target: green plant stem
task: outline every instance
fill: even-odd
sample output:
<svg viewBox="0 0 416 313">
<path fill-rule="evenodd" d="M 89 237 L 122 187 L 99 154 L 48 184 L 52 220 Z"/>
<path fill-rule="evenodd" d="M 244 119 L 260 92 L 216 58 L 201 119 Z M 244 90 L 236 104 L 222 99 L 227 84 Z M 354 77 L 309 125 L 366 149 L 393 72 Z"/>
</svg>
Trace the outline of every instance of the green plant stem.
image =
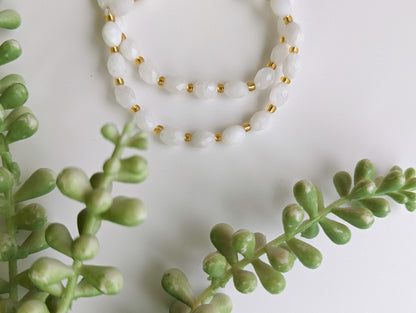
<svg viewBox="0 0 416 313">
<path fill-rule="evenodd" d="M 67 313 L 71 307 L 74 296 L 75 290 L 77 283 L 79 275 L 79 272 L 82 266 L 82 262 L 80 261 L 75 260 L 72 267 L 75 273 L 72 277 L 68 279 L 68 282 L 63 294 L 58 308 L 56 312 L 57 313 Z"/>
</svg>

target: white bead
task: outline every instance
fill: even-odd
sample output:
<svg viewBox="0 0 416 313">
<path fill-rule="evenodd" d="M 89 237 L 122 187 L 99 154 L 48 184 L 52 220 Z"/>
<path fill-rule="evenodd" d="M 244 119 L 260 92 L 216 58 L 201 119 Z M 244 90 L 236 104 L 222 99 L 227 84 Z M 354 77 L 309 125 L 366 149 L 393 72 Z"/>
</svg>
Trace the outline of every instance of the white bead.
<svg viewBox="0 0 416 313">
<path fill-rule="evenodd" d="M 254 79 L 254 83 L 255 83 L 257 89 L 263 90 L 268 88 L 269 87 L 274 83 L 275 79 L 275 72 L 272 68 L 268 67 L 267 67 L 260 69 L 257 73 Z"/>
<path fill-rule="evenodd" d="M 136 48 L 136 44 L 133 40 L 129 39 L 126 39 L 122 41 L 119 47 L 120 51 L 121 54 L 128 60 L 132 61 L 136 59 L 139 55 L 138 51 Z"/>
<path fill-rule="evenodd" d="M 248 87 L 246 83 L 241 81 L 232 81 L 224 84 L 224 91 L 226 95 L 232 98 L 240 98 L 247 95 L 249 92 Z"/>
<path fill-rule="evenodd" d="M 110 6 L 111 0 L 97 0 L 97 2 L 100 7 L 100 8 L 104 10 L 105 9 L 109 6 Z"/>
<path fill-rule="evenodd" d="M 145 131 L 152 132 L 158 125 L 158 123 L 155 118 L 152 112 L 148 112 L 141 110 L 135 114 L 136 120 L 136 124 L 140 129 Z"/>
<path fill-rule="evenodd" d="M 272 114 L 266 111 L 259 111 L 254 114 L 250 120 L 251 129 L 254 131 L 258 131 L 263 130 L 269 127 L 271 119 L 272 119 Z"/>
<path fill-rule="evenodd" d="M 181 132 L 181 131 L 171 128 L 166 128 L 162 130 L 160 134 L 160 138 L 162 142 L 168 145 L 178 145 L 183 142 L 184 142 L 184 133 Z"/>
<path fill-rule="evenodd" d="M 301 67 L 301 62 L 299 54 L 291 53 L 286 59 L 283 65 L 282 69 L 284 76 L 288 77 L 291 79 L 295 78 L 296 75 L 299 71 Z"/>
<path fill-rule="evenodd" d="M 126 85 L 119 85 L 115 87 L 115 96 L 118 103 L 124 107 L 129 109 L 130 108 L 136 104 L 137 104 L 136 99 L 135 93 L 134 93 L 133 89 Z"/>
<path fill-rule="evenodd" d="M 140 65 L 139 68 L 139 73 L 141 78 L 147 83 L 151 85 L 155 85 L 158 81 L 159 77 L 159 75 L 152 64 L 150 62 L 146 61 Z"/>
<path fill-rule="evenodd" d="M 214 142 L 215 140 L 215 134 L 212 133 L 207 131 L 200 130 L 193 133 L 192 138 L 192 142 L 191 140 L 192 145 L 199 147 L 205 147 Z"/>
<path fill-rule="evenodd" d="M 246 135 L 246 131 L 243 127 L 238 125 L 234 125 L 229 127 L 224 130 L 222 136 L 222 140 L 225 144 L 230 145 L 234 145 L 238 144 L 242 142 Z"/>
<path fill-rule="evenodd" d="M 273 49 L 271 55 L 271 61 L 277 65 L 279 65 L 283 64 L 284 60 L 286 59 L 290 52 L 289 51 L 290 46 L 286 43 L 278 43 Z"/>
<path fill-rule="evenodd" d="M 299 44 L 303 39 L 303 34 L 301 28 L 298 23 L 293 22 L 288 24 L 283 28 L 281 32 L 281 35 L 285 37 L 286 42 L 290 45 L 295 46 Z"/>
<path fill-rule="evenodd" d="M 122 16 L 126 14 L 133 8 L 134 2 L 133 0 L 112 0 L 110 4 L 110 8 L 112 12 L 115 16 Z"/>
<path fill-rule="evenodd" d="M 102 31 L 102 35 L 105 43 L 110 47 L 117 46 L 120 44 L 122 37 L 122 33 L 119 27 L 116 23 L 112 22 L 107 22 L 104 26 Z"/>
<path fill-rule="evenodd" d="M 126 62 L 122 55 L 118 53 L 112 53 L 109 57 L 107 63 L 107 67 L 108 71 L 113 77 L 118 78 L 116 77 L 121 77 L 125 74 L 126 70 Z"/>
<path fill-rule="evenodd" d="M 173 93 L 176 94 L 182 94 L 186 92 L 187 90 L 188 84 L 186 80 L 182 78 L 178 77 L 166 77 L 164 84 L 164 86 L 168 91 Z"/>
<path fill-rule="evenodd" d="M 128 27 L 127 23 L 124 16 L 117 16 L 116 20 L 115 21 L 116 24 L 118 25 L 120 29 L 123 33 L 127 31 Z"/>
<path fill-rule="evenodd" d="M 286 16 L 292 14 L 292 6 L 290 0 L 271 0 L 270 3 L 271 6 L 274 13 L 279 16 L 280 15 Z"/>
<path fill-rule="evenodd" d="M 279 107 L 283 106 L 288 100 L 288 98 L 289 92 L 287 84 L 281 83 L 278 84 L 272 88 L 269 98 L 270 102 L 276 106 Z"/>
<path fill-rule="evenodd" d="M 194 88 L 193 91 L 195 95 L 199 98 L 204 99 L 211 99 L 217 96 L 218 92 L 217 91 L 217 84 L 214 82 L 209 82 L 199 81 L 194 84 Z"/>
</svg>

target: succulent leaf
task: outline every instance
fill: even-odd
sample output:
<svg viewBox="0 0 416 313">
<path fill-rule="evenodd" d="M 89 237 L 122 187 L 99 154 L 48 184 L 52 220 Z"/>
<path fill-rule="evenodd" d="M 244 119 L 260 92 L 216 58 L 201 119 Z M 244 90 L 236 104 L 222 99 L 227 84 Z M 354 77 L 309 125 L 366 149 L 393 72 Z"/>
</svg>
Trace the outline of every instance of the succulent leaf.
<svg viewBox="0 0 416 313">
<path fill-rule="evenodd" d="M 4 262 L 12 259 L 15 258 L 16 254 L 17 254 L 18 248 L 17 244 L 14 238 L 10 235 L 6 233 L 0 233 L 0 261 Z"/>
<path fill-rule="evenodd" d="M 313 217 L 317 216 L 318 212 L 318 194 L 315 186 L 311 182 L 306 180 L 302 180 L 295 184 L 293 191 L 296 200 L 303 208 L 307 212 L 309 216 L 313 218 Z"/>
<path fill-rule="evenodd" d="M 311 226 L 301 233 L 301 236 L 308 239 L 312 239 L 316 237 L 319 233 L 319 226 L 316 224 L 311 225 Z"/>
<path fill-rule="evenodd" d="M 255 235 L 251 232 L 247 230 L 239 230 L 232 235 L 231 245 L 235 251 L 236 251 L 242 255 L 247 258 L 251 258 L 253 256 L 255 248 Z"/>
<path fill-rule="evenodd" d="M 21 54 L 22 50 L 21 46 L 19 42 L 13 39 L 12 39 L 4 41 L 0 47 L 0 65 L 4 65 L 5 64 L 13 61 L 18 58 Z"/>
<path fill-rule="evenodd" d="M 123 278 L 119 270 L 113 267 L 100 266 L 88 265 L 83 265 L 80 271 L 85 280 L 104 294 L 108 295 L 112 295 L 116 294 L 120 292 L 123 284 Z"/>
<path fill-rule="evenodd" d="M 171 304 L 169 311 L 169 313 L 191 313 L 191 309 L 189 306 L 178 300 Z"/>
<path fill-rule="evenodd" d="M 68 278 L 74 275 L 74 272 L 72 268 L 55 259 L 45 257 L 37 260 L 31 267 L 29 273 L 29 278 L 36 286 L 42 290 L 47 289 L 49 285 L 59 283 L 63 280 Z"/>
<path fill-rule="evenodd" d="M 116 143 L 120 136 L 120 134 L 118 131 L 117 127 L 113 124 L 107 124 L 102 127 L 101 132 L 104 138 L 114 143 Z"/>
<path fill-rule="evenodd" d="M 192 312 L 195 313 L 219 313 L 219 312 L 215 306 L 211 304 L 203 304 L 199 306 Z"/>
<path fill-rule="evenodd" d="M 21 23 L 21 18 L 19 14 L 19 13 L 14 10 L 7 9 L 0 12 L 0 26 L 1 28 L 10 29 L 15 29 L 19 27 Z"/>
<path fill-rule="evenodd" d="M 18 308 L 16 312 L 17 313 L 50 313 L 45 303 L 39 300 L 30 300 L 22 303 Z"/>
<path fill-rule="evenodd" d="M 233 228 L 229 224 L 221 223 L 214 226 L 211 231 L 210 236 L 211 241 L 215 247 L 218 251 L 220 253 L 225 256 L 227 260 L 231 265 L 235 264 L 238 260 L 237 252 L 233 248 L 231 244 L 232 236 L 234 232 Z"/>
<path fill-rule="evenodd" d="M 290 233 L 288 234 L 295 232 L 300 225 L 303 221 L 304 217 L 304 212 L 303 208 L 296 204 L 292 204 L 285 207 L 282 214 L 282 219 L 285 232 L 286 233 Z"/>
<path fill-rule="evenodd" d="M 139 156 L 133 156 L 126 159 L 121 160 L 121 167 L 115 178 L 116 181 L 128 183 L 139 183 L 143 181 L 148 175 L 148 170 L 147 161 L 143 158 Z"/>
<path fill-rule="evenodd" d="M 7 110 L 9 109 L 13 109 L 17 108 L 21 106 L 27 101 L 28 97 L 28 92 L 26 88 L 23 84 L 17 83 L 15 83 L 7 88 L 1 95 L 0 98 L 0 103 L 3 108 Z"/>
<path fill-rule="evenodd" d="M 181 270 L 177 269 L 170 269 L 163 274 L 162 281 L 162 286 L 165 291 L 178 300 L 182 302 L 191 307 L 195 304 L 195 298 L 192 289 L 186 276 Z"/>
<path fill-rule="evenodd" d="M 233 271 L 233 280 L 235 288 L 240 292 L 244 294 L 247 294 L 252 292 L 256 289 L 257 285 L 257 279 L 255 275 L 251 272 L 245 270 L 237 269 Z"/>
<path fill-rule="evenodd" d="M 23 184 L 14 194 L 14 202 L 20 202 L 40 197 L 50 192 L 55 188 L 56 184 L 56 177 L 55 173 L 51 170 L 46 168 L 42 168 L 35 171 Z"/>
<path fill-rule="evenodd" d="M 350 174 L 344 171 L 343 171 L 336 173 L 333 178 L 333 182 L 336 189 L 340 197 L 347 197 L 351 189 L 352 183 L 352 179 Z"/>
<path fill-rule="evenodd" d="M 63 170 L 58 176 L 57 181 L 57 185 L 59 189 L 63 194 L 72 199 L 85 203 L 85 200 L 88 193 L 91 192 L 91 187 L 87 176 L 80 168 L 71 167 Z"/>
<path fill-rule="evenodd" d="M 226 295 L 222 293 L 218 293 L 216 294 L 215 294 L 210 302 L 213 306 L 215 306 L 219 313 L 231 313 L 233 305 L 231 299 Z"/>
<path fill-rule="evenodd" d="M 319 267 L 322 262 L 322 255 L 319 250 L 308 244 L 300 240 L 294 238 L 287 241 L 287 243 L 292 251 L 297 256 L 299 260 L 305 267 L 313 269 Z"/>
<path fill-rule="evenodd" d="M 74 294 L 75 299 L 76 298 L 87 297 L 91 297 L 100 295 L 104 294 L 102 292 L 93 286 L 88 282 L 84 279 L 82 279 L 76 287 Z"/>
<path fill-rule="evenodd" d="M 214 252 L 205 257 L 205 258 L 203 262 L 203 268 L 204 272 L 208 274 L 209 276 L 217 278 L 217 277 L 221 277 L 226 272 L 229 267 L 229 265 L 225 257 L 221 254 L 217 252 Z"/>
<path fill-rule="evenodd" d="M 376 191 L 376 186 L 374 182 L 370 180 L 364 179 L 362 179 L 355 185 L 349 195 L 350 200 L 359 200 L 365 198 L 371 197 Z"/>
<path fill-rule="evenodd" d="M 45 234 L 47 226 L 44 226 L 44 227 L 36 231 L 31 232 L 30 234 L 22 244 L 20 247 L 22 249 L 28 254 L 32 254 L 43 250 L 49 247 L 47 243 L 45 238 Z"/>
<path fill-rule="evenodd" d="M 365 208 L 357 207 L 353 207 L 349 208 L 336 208 L 332 210 L 332 213 L 354 226 L 361 229 L 366 229 L 370 227 L 374 222 L 374 217 L 372 213 L 369 209 Z"/>
<path fill-rule="evenodd" d="M 39 127 L 39 123 L 36 117 L 31 113 L 25 113 L 17 118 L 9 127 L 8 132 L 6 136 L 6 140 L 9 144 L 15 142 L 28 138 L 35 134 Z"/>
<path fill-rule="evenodd" d="M 277 294 L 283 291 L 286 286 L 286 282 L 284 276 L 278 271 L 274 269 L 274 268 L 258 259 L 252 262 L 252 263 L 261 283 L 266 290 L 272 294 Z"/>
<path fill-rule="evenodd" d="M 98 215 L 103 213 L 107 210 L 109 209 L 112 204 L 113 200 L 110 192 L 107 190 L 103 188 L 96 188 L 98 189 L 93 189 L 91 192 L 86 195 L 85 202 L 88 211 L 94 215 Z"/>
<path fill-rule="evenodd" d="M 93 258 L 97 255 L 99 248 L 99 244 L 98 239 L 93 235 L 87 234 L 83 234 L 73 242 L 71 248 L 72 255 L 74 259 L 82 261 L 89 260 Z"/>
<path fill-rule="evenodd" d="M 145 219 L 147 215 L 146 210 L 142 201 L 138 199 L 125 197 L 123 196 L 119 196 L 114 199 L 110 208 L 101 215 L 102 218 L 111 222 L 126 226 L 135 226 L 142 223 Z"/>
<path fill-rule="evenodd" d="M 53 223 L 48 226 L 45 233 L 45 239 L 49 246 L 54 249 L 72 258 L 72 253 L 71 249 L 72 249 L 73 240 L 68 229 L 62 224 L 57 223 Z"/>
<path fill-rule="evenodd" d="M 391 211 L 389 202 L 383 198 L 368 198 L 370 199 L 366 199 L 360 200 L 360 203 L 364 205 L 364 207 L 368 208 L 375 216 L 381 218 L 387 216 Z"/>
<path fill-rule="evenodd" d="M 380 185 L 377 189 L 377 193 L 385 193 L 398 191 L 399 189 L 405 185 L 406 181 L 404 175 L 401 171 L 395 170 L 388 173 L 383 180 Z"/>
<path fill-rule="evenodd" d="M 39 204 L 33 203 L 28 205 L 27 205 L 18 211 L 13 218 L 15 224 L 18 229 L 30 230 L 31 231 L 36 231 L 40 229 L 45 225 L 47 221 L 47 217 L 45 208 Z"/>
<path fill-rule="evenodd" d="M 349 228 L 343 224 L 337 222 L 327 218 L 322 218 L 319 223 L 330 240 L 336 244 L 340 245 L 345 244 L 349 242 L 351 238 L 351 232 Z"/>
<path fill-rule="evenodd" d="M 289 249 L 285 248 L 282 245 L 278 247 L 268 246 L 267 246 L 266 250 L 267 256 L 271 266 L 276 270 L 280 272 L 287 272 L 291 270 L 293 266 L 296 259 L 296 257 Z"/>
<path fill-rule="evenodd" d="M 370 180 L 374 179 L 375 172 L 375 168 L 371 161 L 367 159 L 363 159 L 357 163 L 354 173 L 354 185 L 358 184 L 361 180 Z"/>
</svg>

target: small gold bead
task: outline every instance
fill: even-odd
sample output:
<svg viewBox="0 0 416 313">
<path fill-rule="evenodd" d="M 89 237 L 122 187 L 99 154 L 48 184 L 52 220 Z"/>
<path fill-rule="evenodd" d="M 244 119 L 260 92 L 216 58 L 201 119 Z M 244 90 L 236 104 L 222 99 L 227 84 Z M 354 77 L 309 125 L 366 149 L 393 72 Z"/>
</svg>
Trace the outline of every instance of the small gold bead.
<svg viewBox="0 0 416 313">
<path fill-rule="evenodd" d="M 289 48 L 289 52 L 291 53 L 295 53 L 298 54 L 299 53 L 299 49 L 297 47 L 293 46 Z"/>
<path fill-rule="evenodd" d="M 194 88 L 194 84 L 193 83 L 189 83 L 187 87 L 187 91 L 188 93 L 192 93 Z"/>
<path fill-rule="evenodd" d="M 280 43 L 282 43 L 286 42 L 286 38 L 284 36 L 280 37 L 280 41 L 279 39 Z"/>
<path fill-rule="evenodd" d="M 220 133 L 216 133 L 215 136 L 215 141 L 220 142 L 222 141 L 222 134 Z"/>
<path fill-rule="evenodd" d="M 165 78 L 166 77 L 163 76 L 159 77 L 158 81 L 158 85 L 162 87 L 162 85 L 163 87 L 165 82 Z"/>
<path fill-rule="evenodd" d="M 267 65 L 267 67 L 269 67 L 273 69 L 274 71 L 277 67 L 277 65 L 273 62 L 269 62 Z"/>
<path fill-rule="evenodd" d="M 251 123 L 244 123 L 243 126 L 246 132 L 249 132 L 252 128 L 250 124 Z"/>
<path fill-rule="evenodd" d="M 136 65 L 138 66 L 145 61 L 143 57 L 139 56 L 141 57 L 136 58 L 135 61 Z"/>
<path fill-rule="evenodd" d="M 156 134 L 160 134 L 164 128 L 162 125 L 158 125 L 154 130 L 155 135 Z"/>
<path fill-rule="evenodd" d="M 118 85 L 124 85 L 124 79 L 120 77 L 115 79 L 115 84 Z"/>
<path fill-rule="evenodd" d="M 253 91 L 256 90 L 256 86 L 254 82 L 249 82 L 247 83 L 249 91 Z"/>
<path fill-rule="evenodd" d="M 217 91 L 219 93 L 224 93 L 224 88 L 225 88 L 224 84 L 218 84 Z"/>
<path fill-rule="evenodd" d="M 275 105 L 271 104 L 269 104 L 267 108 L 267 111 L 271 113 L 275 113 L 277 109 L 277 107 Z"/>
<path fill-rule="evenodd" d="M 184 137 L 185 142 L 190 142 L 192 139 L 192 134 L 190 133 L 186 133 Z"/>
<path fill-rule="evenodd" d="M 126 40 L 127 38 L 125 34 L 123 32 L 121 38 L 122 36 L 122 40 Z"/>
<path fill-rule="evenodd" d="M 132 113 L 136 113 L 140 111 L 141 109 L 142 108 L 138 105 L 133 105 L 135 106 L 132 106 L 130 110 L 131 110 Z"/>
<path fill-rule="evenodd" d="M 285 83 L 286 84 L 290 84 L 291 82 L 292 81 L 288 78 L 283 76 L 281 78 L 281 82 Z"/>
<path fill-rule="evenodd" d="M 114 15 L 110 13 L 111 14 L 107 14 L 105 18 L 107 22 L 115 22 L 115 19 Z"/>
<path fill-rule="evenodd" d="M 119 52 L 119 48 L 116 46 L 112 46 L 114 47 L 110 47 L 110 52 L 113 53 L 118 53 Z"/>
<path fill-rule="evenodd" d="M 291 15 L 287 15 L 289 16 L 286 16 L 283 18 L 284 22 L 286 25 L 293 22 L 293 17 Z"/>
</svg>

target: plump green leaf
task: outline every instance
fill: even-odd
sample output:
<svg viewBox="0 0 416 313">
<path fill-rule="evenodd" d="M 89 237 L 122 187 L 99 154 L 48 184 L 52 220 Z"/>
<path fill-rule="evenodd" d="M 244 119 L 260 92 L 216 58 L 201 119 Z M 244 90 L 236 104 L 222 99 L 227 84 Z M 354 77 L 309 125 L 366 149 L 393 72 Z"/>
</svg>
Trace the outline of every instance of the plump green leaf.
<svg viewBox="0 0 416 313">
<path fill-rule="evenodd" d="M 354 226 L 361 229 L 366 229 L 370 227 L 374 222 L 374 217 L 372 213 L 369 209 L 365 208 L 357 207 L 352 207 L 348 208 L 336 208 L 332 210 L 332 213 Z"/>
<path fill-rule="evenodd" d="M 14 178 L 12 173 L 7 169 L 3 167 L 0 167 L 0 193 L 2 193 L 8 190 L 13 186 L 14 182 Z"/>
<path fill-rule="evenodd" d="M 272 294 L 277 294 L 281 292 L 285 289 L 286 283 L 284 276 L 278 271 L 273 268 L 269 265 L 265 263 L 258 259 L 252 262 L 252 263 L 261 283 L 266 290 Z"/>
<path fill-rule="evenodd" d="M 162 281 L 162 286 L 165 291 L 178 300 L 182 302 L 191 307 L 193 307 L 195 301 L 195 297 L 193 293 L 192 289 L 186 276 L 181 270 L 177 269 L 170 269 L 163 274 Z"/>
<path fill-rule="evenodd" d="M 0 93 L 2 93 L 8 88 L 12 85 L 18 83 L 24 85 L 25 85 L 25 81 L 24 81 L 23 77 L 17 74 L 9 74 L 0 80 Z"/>
<path fill-rule="evenodd" d="M 289 248 L 284 248 L 286 247 L 282 245 L 278 247 L 268 246 L 267 246 L 266 250 L 267 256 L 271 266 L 276 270 L 282 272 L 287 272 L 291 270 L 293 266 L 296 259 L 296 256 L 291 252 Z"/>
<path fill-rule="evenodd" d="M 218 251 L 220 253 L 225 256 L 227 260 L 231 265 L 235 264 L 238 260 L 237 252 L 231 247 L 232 236 L 234 232 L 233 228 L 229 225 L 224 223 L 221 223 L 214 226 L 211 231 L 210 236 L 211 241 L 215 247 Z"/>
<path fill-rule="evenodd" d="M 47 243 L 45 238 L 45 234 L 47 226 L 44 226 L 44 227 L 36 231 L 31 232 L 30 234 L 22 244 L 20 247 L 22 249 L 28 254 L 32 254 L 43 250 L 49 247 Z"/>
<path fill-rule="evenodd" d="M 205 258 L 203 262 L 203 269 L 205 273 L 212 277 L 221 277 L 227 270 L 230 267 L 227 261 L 223 255 L 217 252 L 214 252 L 205 257 Z"/>
<path fill-rule="evenodd" d="M 82 235 L 73 241 L 71 249 L 72 255 L 74 259 L 82 261 L 89 260 L 93 258 L 97 255 L 99 248 L 99 243 L 97 237 L 93 235 L 87 234 L 82 234 Z"/>
<path fill-rule="evenodd" d="M 318 212 L 318 195 L 317 191 L 315 187 L 311 182 L 306 180 L 302 180 L 295 184 L 293 191 L 296 200 L 303 208 L 307 212 L 309 216 L 313 218 L 313 217 L 317 216 Z"/>
<path fill-rule="evenodd" d="M 355 185 L 349 195 L 350 200 L 359 200 L 370 197 L 376 192 L 376 186 L 374 182 L 370 180 L 364 179 L 362 179 Z"/>
<path fill-rule="evenodd" d="M 349 173 L 343 171 L 335 174 L 333 178 L 333 182 L 336 189 L 340 197 L 347 197 L 351 189 L 352 183 L 352 179 Z"/>
<path fill-rule="evenodd" d="M 63 280 L 68 278 L 74 275 L 74 272 L 72 268 L 55 259 L 45 257 L 37 260 L 31 267 L 29 273 L 29 278 L 36 286 L 42 290 L 47 290 L 48 286 L 54 284 L 59 283 Z"/>
<path fill-rule="evenodd" d="M 76 287 L 74 296 L 75 298 L 88 297 L 92 297 L 97 296 L 103 294 L 102 292 L 93 286 L 88 282 L 84 279 L 82 279 L 78 285 Z"/>
<path fill-rule="evenodd" d="M 118 131 L 117 127 L 113 124 L 107 124 L 103 126 L 101 130 L 102 135 L 108 140 L 114 143 L 116 143 L 120 136 L 120 134 Z"/>
<path fill-rule="evenodd" d="M 303 208 L 296 204 L 292 204 L 285 207 L 282 214 L 282 219 L 285 232 L 290 234 L 291 233 L 295 232 L 300 225 L 303 221 L 304 217 L 304 212 Z"/>
<path fill-rule="evenodd" d="M 108 210 L 111 206 L 113 201 L 110 191 L 107 190 L 103 188 L 96 188 L 86 195 L 85 202 L 87 208 L 89 212 L 95 215 L 98 215 L 103 213 Z"/>
<path fill-rule="evenodd" d="M 114 199 L 110 208 L 100 216 L 104 219 L 125 226 L 135 226 L 143 222 L 146 218 L 147 214 L 146 210 L 142 201 L 138 199 L 125 197 L 123 196 L 119 196 Z"/>
<path fill-rule="evenodd" d="M 180 301 L 176 301 L 170 305 L 169 313 L 191 313 L 191 308 L 187 305 Z"/>
<path fill-rule="evenodd" d="M 46 224 L 47 220 L 47 216 L 45 208 L 39 204 L 33 203 L 25 206 L 17 212 L 13 218 L 15 224 L 18 229 L 30 230 L 31 231 L 36 231 L 42 228 Z"/>
<path fill-rule="evenodd" d="M 8 109 L 13 109 L 17 108 L 21 106 L 27 101 L 28 97 L 28 92 L 26 88 L 23 84 L 17 83 L 10 86 L 1 94 L 0 99 L 0 103 L 3 108 L 7 110 Z"/>
<path fill-rule="evenodd" d="M 322 262 L 322 255 L 319 250 L 308 244 L 300 240 L 294 238 L 287 241 L 287 243 L 292 251 L 297 256 L 299 260 L 305 267 L 313 269 L 319 267 Z"/>
<path fill-rule="evenodd" d="M 58 176 L 57 181 L 57 185 L 60 191 L 65 195 L 72 199 L 85 203 L 85 199 L 88 193 L 92 190 L 87 176 L 80 168 L 71 167 L 63 170 Z"/>
<path fill-rule="evenodd" d="M 261 249 L 262 248 L 267 244 L 267 240 L 265 235 L 263 233 L 257 232 L 255 234 L 254 232 L 255 240 L 255 250 Z"/>
<path fill-rule="evenodd" d="M 219 293 L 215 294 L 210 302 L 218 311 L 220 313 L 231 313 L 233 305 L 231 299 L 226 295 L 222 293 Z"/>
<path fill-rule="evenodd" d="M 400 204 L 404 204 L 408 202 L 409 201 L 408 197 L 404 194 L 400 192 L 390 192 L 386 194 L 396 202 Z"/>
<path fill-rule="evenodd" d="M 88 226 L 88 232 L 92 234 L 96 234 L 99 230 L 101 226 L 101 220 L 100 218 L 96 218 L 95 216 L 90 214 L 87 209 L 83 209 L 85 210 L 81 210 L 77 217 L 77 225 L 79 233 L 82 234 L 86 232 L 86 226 Z"/>
<path fill-rule="evenodd" d="M 214 305 L 210 304 L 203 304 L 199 306 L 192 312 L 195 313 L 219 313 L 217 309 Z"/>
<path fill-rule="evenodd" d="M 39 300 L 30 300 L 22 303 L 17 310 L 17 312 L 15 313 L 50 313 L 45 303 Z"/>
<path fill-rule="evenodd" d="M 235 251 L 236 251 L 242 255 L 247 258 L 251 258 L 253 256 L 255 248 L 255 234 L 247 230 L 239 230 L 232 235 L 231 245 Z"/>
<path fill-rule="evenodd" d="M 406 181 L 403 173 L 400 171 L 395 170 L 388 173 L 385 177 L 381 183 L 381 184 L 377 189 L 377 193 L 381 194 L 398 191 L 400 188 L 404 186 Z"/>
<path fill-rule="evenodd" d="M 80 271 L 85 280 L 104 294 L 109 295 L 116 294 L 120 292 L 123 285 L 123 278 L 119 270 L 113 267 L 100 266 L 88 265 L 83 265 Z"/>
<path fill-rule="evenodd" d="M 381 218 L 387 216 L 391 211 L 389 202 L 386 199 L 382 198 L 372 198 L 368 199 L 364 199 L 359 202 L 364 205 L 364 207 L 368 208 L 375 216 Z"/>
<path fill-rule="evenodd" d="M 322 218 L 319 223 L 330 240 L 336 244 L 340 245 L 345 244 L 349 242 L 351 238 L 351 232 L 349 228 L 343 224 L 337 222 L 327 218 Z"/>
<path fill-rule="evenodd" d="M 56 177 L 55 173 L 51 170 L 46 168 L 42 168 L 35 171 L 23 184 L 14 194 L 14 202 L 20 202 L 36 198 L 44 195 L 50 192 L 55 188 L 56 184 Z"/>
<path fill-rule="evenodd" d="M 127 146 L 133 148 L 140 149 L 138 150 L 143 150 L 147 149 L 147 133 L 145 132 L 139 132 L 134 135 L 135 136 L 130 137 L 127 143 Z"/>
<path fill-rule="evenodd" d="M 133 156 L 126 159 L 121 160 L 121 167 L 115 178 L 116 181 L 128 183 L 139 183 L 146 179 L 148 175 L 148 170 L 147 161 L 143 158 L 139 156 Z"/>
<path fill-rule="evenodd" d="M 240 292 L 246 294 L 253 292 L 256 289 L 257 285 L 257 279 L 255 275 L 251 272 L 245 270 L 237 269 L 233 271 L 233 282 L 236 289 Z"/>
<path fill-rule="evenodd" d="M 16 256 L 18 249 L 18 248 L 17 244 L 14 238 L 10 235 L 6 233 L 0 233 L 0 261 L 4 262 L 12 259 Z"/>
<path fill-rule="evenodd" d="M 45 239 L 49 246 L 54 249 L 72 258 L 72 253 L 71 249 L 72 249 L 73 240 L 68 229 L 62 224 L 57 223 L 53 223 L 48 226 L 45 233 Z"/>
<path fill-rule="evenodd" d="M 0 47 L 0 65 L 2 65 L 13 61 L 18 58 L 21 54 L 22 53 L 22 49 L 20 44 L 17 40 L 11 39 L 10 40 L 6 40 Z"/>
<path fill-rule="evenodd" d="M 357 163 L 354 173 L 354 185 L 355 185 L 362 180 L 370 180 L 374 179 L 375 172 L 375 168 L 371 161 L 367 159 L 363 159 Z"/>
<path fill-rule="evenodd" d="M 308 239 L 312 239 L 316 237 L 319 233 L 319 226 L 316 224 L 311 225 L 311 226 L 301 233 L 301 236 Z"/>
<path fill-rule="evenodd" d="M 19 14 L 19 13 L 14 10 L 7 9 L 0 12 L 0 26 L 1 28 L 10 29 L 15 29 L 19 27 L 21 23 L 21 18 Z"/>
<path fill-rule="evenodd" d="M 20 116 L 9 126 L 8 131 L 6 137 L 8 144 L 22 140 L 30 137 L 35 134 L 39 127 L 39 123 L 36 117 L 31 113 L 27 113 Z"/>
</svg>

